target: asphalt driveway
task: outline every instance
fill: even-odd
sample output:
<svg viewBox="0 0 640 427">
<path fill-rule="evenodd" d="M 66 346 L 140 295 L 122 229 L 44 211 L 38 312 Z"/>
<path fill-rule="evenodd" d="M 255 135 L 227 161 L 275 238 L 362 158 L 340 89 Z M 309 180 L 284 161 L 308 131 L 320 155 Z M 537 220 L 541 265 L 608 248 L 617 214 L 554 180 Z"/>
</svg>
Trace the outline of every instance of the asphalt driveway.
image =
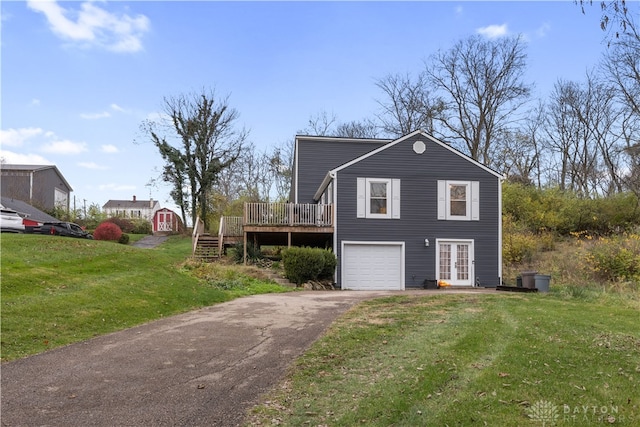
<svg viewBox="0 0 640 427">
<path fill-rule="evenodd" d="M 291 361 L 319 337 L 335 318 L 360 301 L 389 293 L 381 292 L 315 292 L 311 291 L 252 296 L 157 321 L 2 365 L 1 392 L 1 421 L 4 426 L 234 426 L 241 423 L 246 410 L 282 378 Z"/>
</svg>

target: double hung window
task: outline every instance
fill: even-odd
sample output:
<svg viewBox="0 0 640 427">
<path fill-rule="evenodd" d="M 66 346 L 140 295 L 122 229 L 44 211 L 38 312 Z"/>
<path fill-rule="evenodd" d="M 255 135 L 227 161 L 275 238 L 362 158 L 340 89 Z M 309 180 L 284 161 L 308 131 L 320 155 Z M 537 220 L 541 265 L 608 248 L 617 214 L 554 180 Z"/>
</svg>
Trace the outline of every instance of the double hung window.
<svg viewBox="0 0 640 427">
<path fill-rule="evenodd" d="M 376 218 L 381 219 L 400 218 L 400 180 L 396 179 L 380 178 L 357 178 L 357 218 Z"/>
<path fill-rule="evenodd" d="M 442 180 L 438 182 L 438 220 L 458 220 L 462 221 L 479 220 L 479 182 L 475 181 L 448 181 Z"/>
</svg>

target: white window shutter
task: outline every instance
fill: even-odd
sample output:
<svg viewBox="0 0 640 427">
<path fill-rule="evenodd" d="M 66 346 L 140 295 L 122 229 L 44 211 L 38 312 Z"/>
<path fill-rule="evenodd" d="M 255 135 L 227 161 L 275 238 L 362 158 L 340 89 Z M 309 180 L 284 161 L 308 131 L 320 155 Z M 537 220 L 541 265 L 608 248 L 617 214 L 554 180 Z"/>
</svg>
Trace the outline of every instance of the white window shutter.
<svg viewBox="0 0 640 427">
<path fill-rule="evenodd" d="M 446 181 L 442 180 L 438 180 L 437 187 L 437 220 L 446 220 Z"/>
<path fill-rule="evenodd" d="M 357 178 L 357 218 L 364 218 L 366 215 L 366 182 L 365 178 Z"/>
<path fill-rule="evenodd" d="M 479 181 L 472 181 L 471 184 L 471 220 L 478 221 L 479 219 Z"/>
<path fill-rule="evenodd" d="M 400 219 L 400 197 L 401 193 L 400 184 L 400 179 L 392 179 L 392 187 L 391 191 L 392 199 L 392 211 L 391 211 L 393 219 Z"/>
</svg>

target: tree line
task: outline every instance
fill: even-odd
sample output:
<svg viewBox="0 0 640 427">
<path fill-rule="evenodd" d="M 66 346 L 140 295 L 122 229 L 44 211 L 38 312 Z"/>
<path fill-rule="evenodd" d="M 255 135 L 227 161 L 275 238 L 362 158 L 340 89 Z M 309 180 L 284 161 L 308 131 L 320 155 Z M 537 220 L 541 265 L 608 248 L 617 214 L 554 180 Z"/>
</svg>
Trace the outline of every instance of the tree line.
<svg viewBox="0 0 640 427">
<path fill-rule="evenodd" d="M 505 174 L 508 180 L 538 187 L 552 187 L 588 198 L 631 192 L 640 197 L 640 30 L 624 0 L 602 3 L 602 24 L 609 45 L 599 64 L 587 70 L 581 80 L 558 79 L 546 99 L 533 99 L 533 83 L 526 81 L 527 45 L 521 36 L 486 39 L 474 34 L 430 55 L 417 73 L 389 74 L 375 80 L 378 110 L 367 118 L 343 122 L 327 111 L 316 113 L 298 133 L 356 138 L 397 138 L 420 128 L 478 161 Z M 225 214 L 239 214 L 245 201 L 287 200 L 293 155 L 293 141 L 284 141 L 260 153 L 249 139 L 249 132 L 238 125 L 239 112 L 229 106 L 229 97 L 218 98 L 214 90 L 205 90 L 164 99 L 164 120 L 142 123 L 143 133 L 154 143 L 165 163 L 160 178 L 172 187 L 171 198 L 180 208 L 185 224 L 189 213 L 192 224 L 198 215 L 209 225 L 210 219 Z"/>
</svg>

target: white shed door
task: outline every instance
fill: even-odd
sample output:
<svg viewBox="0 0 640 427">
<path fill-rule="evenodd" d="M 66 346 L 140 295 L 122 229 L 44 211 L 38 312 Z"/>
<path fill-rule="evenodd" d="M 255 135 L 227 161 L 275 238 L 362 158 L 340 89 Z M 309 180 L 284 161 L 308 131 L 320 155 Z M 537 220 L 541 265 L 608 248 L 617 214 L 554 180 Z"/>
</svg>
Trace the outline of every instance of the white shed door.
<svg viewBox="0 0 640 427">
<path fill-rule="evenodd" d="M 345 242 L 342 249 L 342 288 L 356 290 L 404 290 L 404 242 L 395 243 Z"/>
</svg>

